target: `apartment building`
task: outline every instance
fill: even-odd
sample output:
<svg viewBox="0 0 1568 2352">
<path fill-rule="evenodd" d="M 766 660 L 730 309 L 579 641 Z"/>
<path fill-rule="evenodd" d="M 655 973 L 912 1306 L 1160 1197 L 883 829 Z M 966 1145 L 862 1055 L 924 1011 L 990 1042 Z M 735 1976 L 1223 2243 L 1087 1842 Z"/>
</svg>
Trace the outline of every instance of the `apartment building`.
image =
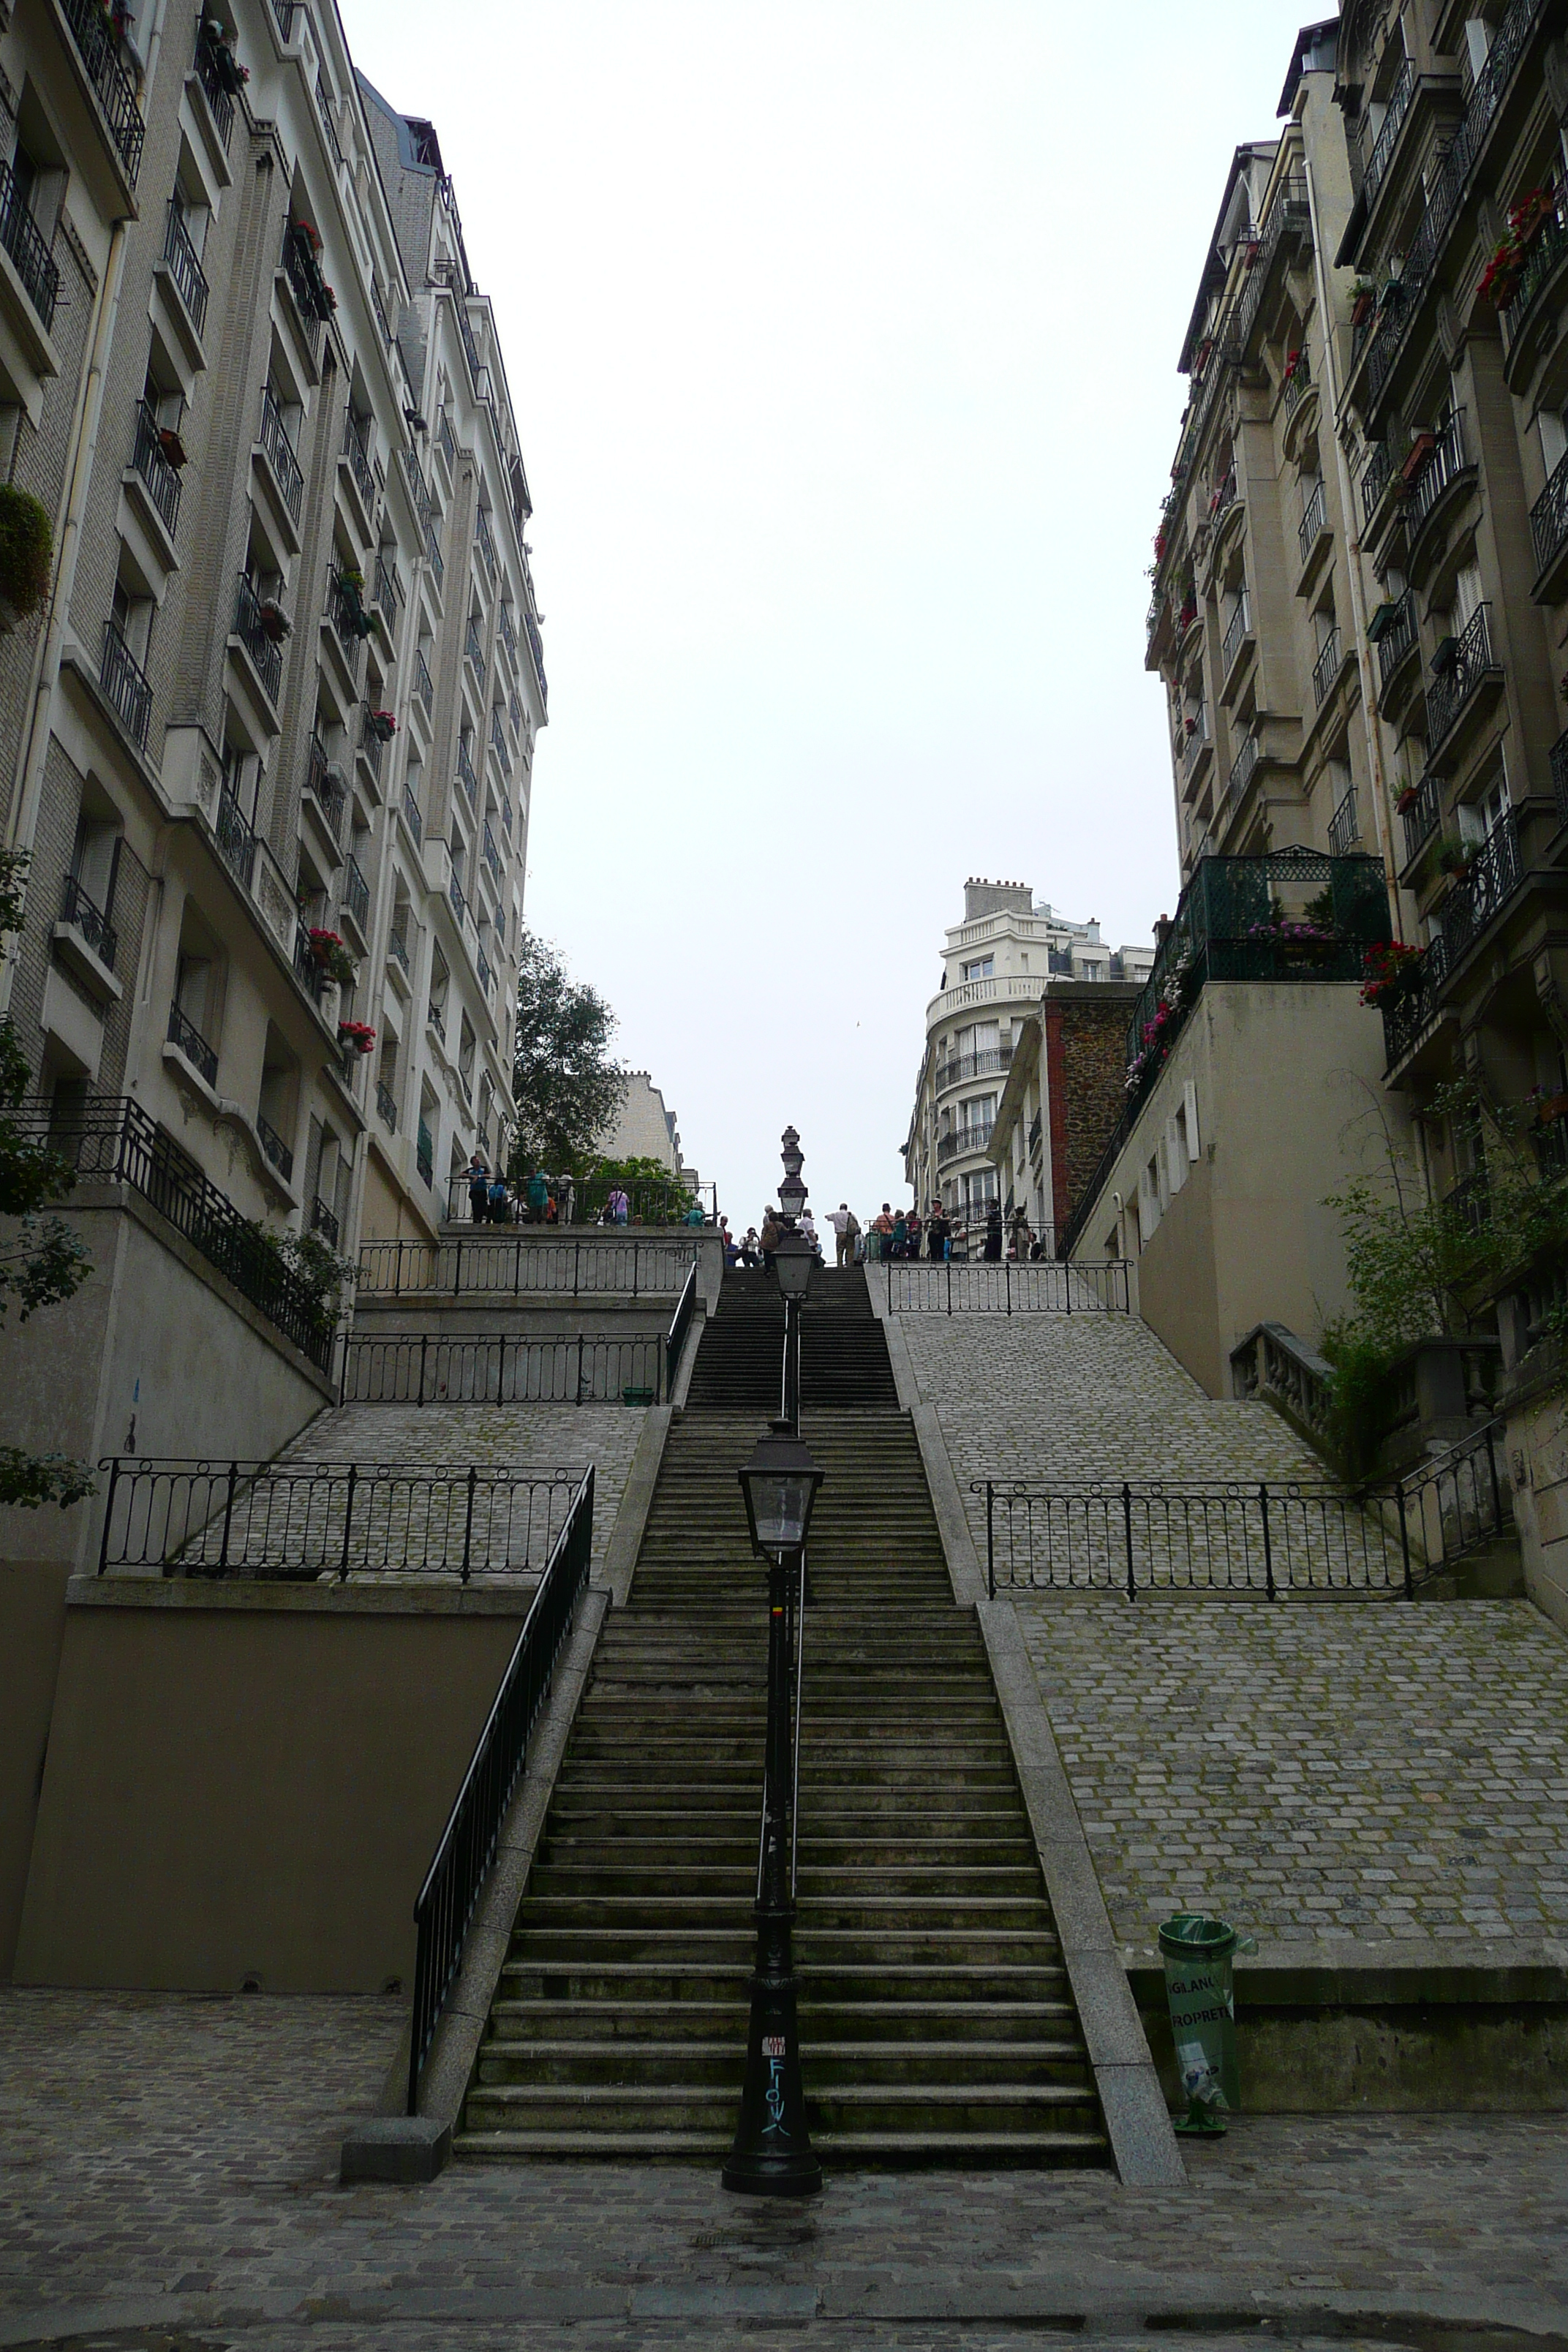
<svg viewBox="0 0 1568 2352">
<path fill-rule="evenodd" d="M 1053 1151 L 1050 1142 L 1053 1066 L 1059 1129 L 1073 1094 L 1061 1060 L 1061 1007 L 1079 992 L 1095 985 L 1097 1011 L 1068 1021 L 1074 1042 L 1110 1020 L 1118 1037 L 1126 1017 L 1121 983 L 1146 982 L 1153 950 L 1107 945 L 1096 922 L 1074 922 L 1035 897 L 1028 885 L 969 878 L 963 922 L 945 932 L 940 990 L 926 1007 L 926 1039 L 904 1150 L 906 1178 L 920 1206 L 940 1197 L 948 1212 L 966 1223 L 984 1218 L 994 1202 L 1025 1204 L 1037 1229 L 1052 1225 L 1060 1209 L 1051 1168 L 1067 1181 L 1065 1143 Z M 1053 1021 L 1044 1011 L 1047 998 L 1058 1009 Z"/>
<path fill-rule="evenodd" d="M 0 40 L 10 175 L 0 191 L 0 411 L 17 482 L 37 489 L 56 522 L 53 598 L 0 642 L 0 782 L 6 842 L 29 853 L 26 922 L 6 977 L 9 1015 L 37 1075 L 37 1118 L 80 1170 L 71 1208 L 94 1254 L 98 1277 L 53 1318 L 18 1435 L 73 1452 L 269 1454 L 319 1403 L 331 1339 L 310 1287 L 272 1243 L 302 1231 L 351 1253 L 361 1232 L 435 1232 L 450 1169 L 505 1129 L 532 753 L 547 691 L 526 547 L 528 489 L 490 307 L 472 283 L 451 184 L 430 124 L 398 116 L 356 77 L 332 0 L 152 0 L 129 17 L 79 0 L 30 0 Z M 31 1334 L 6 1339 L 21 1367 Z"/>
</svg>

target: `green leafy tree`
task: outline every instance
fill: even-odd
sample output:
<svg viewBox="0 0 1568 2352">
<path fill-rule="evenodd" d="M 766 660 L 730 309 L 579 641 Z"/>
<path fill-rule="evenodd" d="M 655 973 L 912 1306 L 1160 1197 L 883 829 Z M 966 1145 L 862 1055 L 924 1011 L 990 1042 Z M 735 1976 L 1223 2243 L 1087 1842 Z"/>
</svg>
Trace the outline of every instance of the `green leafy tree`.
<svg viewBox="0 0 1568 2352">
<path fill-rule="evenodd" d="M 57 1215 L 40 1216 L 44 1206 L 71 1191 L 74 1169 L 17 1115 L 31 1083 L 31 1068 L 8 1022 L 0 1024 L 0 1326 L 15 1307 L 18 1322 L 74 1295 L 91 1272 L 90 1255 L 79 1236 Z M 66 1507 L 93 1492 L 89 1467 L 58 1453 L 36 1454 L 16 1445 L 0 1445 L 0 1503 L 34 1508 L 51 1502 Z M 5 955 L 21 924 L 26 853 L 0 851 L 0 936 Z"/>
<path fill-rule="evenodd" d="M 513 1087 L 519 1123 L 510 1162 L 512 1180 L 521 1181 L 537 1170 L 584 1173 L 595 1142 L 614 1118 L 624 1098 L 627 1073 L 607 1052 L 617 1022 L 609 1005 L 590 984 L 574 982 L 555 949 L 525 929 L 521 942 Z"/>
</svg>

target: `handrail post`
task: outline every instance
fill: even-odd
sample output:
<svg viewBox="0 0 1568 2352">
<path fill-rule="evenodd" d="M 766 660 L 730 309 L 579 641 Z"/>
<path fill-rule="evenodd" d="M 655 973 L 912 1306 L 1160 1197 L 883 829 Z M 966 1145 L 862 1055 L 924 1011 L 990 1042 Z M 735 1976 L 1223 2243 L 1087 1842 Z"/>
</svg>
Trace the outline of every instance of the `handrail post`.
<svg viewBox="0 0 1568 2352">
<path fill-rule="evenodd" d="M 467 1501 L 464 1544 L 461 1570 L 461 1580 L 465 1585 L 470 1579 L 470 1565 L 472 1528 L 477 1475 L 477 1468 L 470 1465 L 467 1479 Z"/>
<path fill-rule="evenodd" d="M 1403 1562 L 1404 1591 L 1406 1600 L 1413 1600 L 1414 1596 L 1408 1529 L 1406 1515 L 1405 1481 L 1401 1478 L 1396 1488 Z"/>
<path fill-rule="evenodd" d="M 1502 1522 L 1501 1514 L 1500 1490 L 1496 1460 L 1494 1430 L 1489 1422 L 1485 1432 L 1493 1504 L 1493 1517 L 1492 1533 L 1500 1533 Z"/>
<path fill-rule="evenodd" d="M 886 1262 L 886 1283 L 887 1312 L 890 1315 L 892 1310 L 891 1291 L 891 1262 L 889 1257 Z"/>
<path fill-rule="evenodd" d="M 425 1332 L 421 1334 L 421 1346 L 418 1402 L 422 1407 L 426 1401 L 426 1359 L 428 1341 L 428 1333 Z"/>
<path fill-rule="evenodd" d="M 357 1480 L 357 1465 L 351 1461 L 348 1473 L 345 1504 L 345 1516 L 340 1567 L 340 1581 L 346 1581 L 349 1574 L 350 1542 L 353 1502 Z"/>
<path fill-rule="evenodd" d="M 1011 1261 L 1005 1259 L 1004 1264 L 1006 1315 L 1010 1318 L 1012 1311 L 1010 1269 Z"/>
<path fill-rule="evenodd" d="M 575 1404 L 580 1407 L 583 1401 L 583 1372 L 584 1341 L 583 1336 L 580 1332 L 577 1339 L 578 1360 L 574 1401 Z"/>
<path fill-rule="evenodd" d="M 1268 1511 L 1268 1493 L 1267 1481 L 1260 1481 L 1258 1492 L 1260 1499 L 1267 1592 L 1269 1599 L 1274 1600 L 1277 1596 L 1272 1560 L 1270 1524 Z"/>
<path fill-rule="evenodd" d="M 515 1245 L 514 1268 L 514 1297 L 521 1294 L 521 1242 L 520 1226 Z"/>
<path fill-rule="evenodd" d="M 100 1538 L 100 1557 L 98 1573 L 101 1577 L 106 1571 L 110 1527 L 116 1491 L 120 1472 L 119 1456 L 113 1456 L 110 1462 L 110 1482 Z"/>
<path fill-rule="evenodd" d="M 226 1569 L 234 1499 L 237 1475 L 237 1462 L 231 1458 L 226 1491 L 224 1523 L 220 1547 L 219 1570 Z"/>
<path fill-rule="evenodd" d="M 988 1479 L 986 1485 L 987 1577 L 989 1599 L 995 1600 L 994 1521 L 994 1483 Z"/>
<path fill-rule="evenodd" d="M 952 1312 L 952 1262 L 950 1256 L 944 1260 L 946 1277 L 947 1314 L 951 1319 Z"/>
<path fill-rule="evenodd" d="M 404 1250 L 407 1245 L 399 1240 L 395 1245 L 395 1298 L 401 1297 L 401 1265 Z"/>
<path fill-rule="evenodd" d="M 578 1239 L 574 1244 L 574 1276 L 573 1295 L 575 1299 L 580 1294 L 580 1263 L 581 1243 Z"/>
<path fill-rule="evenodd" d="M 1136 1591 L 1133 1555 L 1131 1496 L 1130 1483 L 1123 1481 L 1121 1490 L 1124 1527 L 1127 1591 L 1127 1597 L 1131 1602 L 1136 1600 Z"/>
</svg>

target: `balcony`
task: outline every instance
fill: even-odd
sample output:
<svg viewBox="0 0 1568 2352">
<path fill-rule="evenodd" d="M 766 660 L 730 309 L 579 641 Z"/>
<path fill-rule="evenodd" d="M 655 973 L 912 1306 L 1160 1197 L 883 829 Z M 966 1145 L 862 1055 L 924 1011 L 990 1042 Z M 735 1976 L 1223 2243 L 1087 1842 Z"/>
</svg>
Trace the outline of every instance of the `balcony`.
<svg viewBox="0 0 1568 2352">
<path fill-rule="evenodd" d="M 1551 211 L 1537 231 L 1528 251 L 1513 299 L 1501 310 L 1502 326 L 1510 360 L 1535 300 L 1564 258 L 1568 258 L 1568 186 L 1559 180 Z"/>
<path fill-rule="evenodd" d="M 543 662 L 541 635 L 532 614 L 525 610 L 523 616 L 526 632 L 539 685 L 542 703 L 547 704 L 548 691 Z"/>
<path fill-rule="evenodd" d="M 259 441 L 290 519 L 297 524 L 300 520 L 303 483 L 302 470 L 285 428 L 282 415 L 270 383 L 263 389 Z"/>
<path fill-rule="evenodd" d="M 296 923 L 292 963 L 295 977 L 307 994 L 319 1007 L 328 984 L 327 974 L 312 950 L 309 933 L 303 923 Z"/>
<path fill-rule="evenodd" d="M 994 1129 L 994 1121 L 960 1128 L 938 1139 L 937 1161 L 939 1167 L 944 1167 L 952 1160 L 967 1154 L 983 1153 L 987 1150 Z"/>
<path fill-rule="evenodd" d="M 427 516 L 426 522 L 426 553 L 437 593 L 441 593 L 444 582 L 444 564 L 434 519 Z"/>
<path fill-rule="evenodd" d="M 51 330 L 58 294 L 59 275 L 24 195 L 16 182 L 9 164 L 0 162 L 0 241 L 15 265 L 28 299 L 46 334 Z"/>
<path fill-rule="evenodd" d="M 444 406 L 438 415 L 437 425 L 437 443 L 446 460 L 449 472 L 456 463 L 457 446 L 448 412 Z"/>
<path fill-rule="evenodd" d="M 1489 929 L 1521 883 L 1523 874 L 1516 815 L 1511 807 L 1502 814 L 1473 856 L 1464 877 L 1444 903 L 1442 913 L 1443 931 L 1451 970 L 1457 966 Z"/>
<path fill-rule="evenodd" d="M 1221 677 L 1227 680 L 1242 645 L 1251 629 L 1249 601 L 1245 581 L 1242 582 L 1235 609 L 1226 629 L 1221 648 Z"/>
<path fill-rule="evenodd" d="M 1467 467 L 1461 411 L 1450 411 L 1440 425 L 1432 448 L 1410 481 L 1406 508 L 1410 541 L 1414 540 L 1448 487 Z"/>
<path fill-rule="evenodd" d="M 257 1131 L 265 1157 L 286 1184 L 292 1179 L 293 1153 L 275 1129 L 258 1113 L 256 1121 Z"/>
<path fill-rule="evenodd" d="M 416 1165 L 419 1175 L 427 1186 L 434 1185 L 434 1143 L 425 1120 L 422 1117 L 418 1121 L 416 1139 Z"/>
<path fill-rule="evenodd" d="M 193 66 L 224 152 L 227 154 L 231 142 L 235 111 L 235 99 L 227 81 L 230 77 L 237 79 L 231 51 L 226 50 L 210 20 L 204 18 L 199 27 Z"/>
<path fill-rule="evenodd" d="M 117 950 L 117 931 L 75 877 L 67 875 L 63 891 L 61 921 L 74 928 L 107 971 L 113 972 Z"/>
<path fill-rule="evenodd" d="M 463 735 L 459 737 L 457 754 L 457 769 L 461 784 L 470 805 L 477 805 L 477 776 L 472 763 L 469 736 Z"/>
<path fill-rule="evenodd" d="M 136 184 L 144 139 L 144 121 L 137 106 L 134 83 L 121 60 L 119 33 L 114 18 L 93 0 L 59 0 L 60 9 L 69 27 L 88 79 L 100 107 L 113 148 L 132 188 Z"/>
<path fill-rule="evenodd" d="M 367 517 L 374 519 L 376 489 L 374 475 L 360 421 L 351 407 L 345 414 L 342 456 L 347 460 L 352 477 L 363 506 Z"/>
<path fill-rule="evenodd" d="M 501 859 L 487 818 L 482 826 L 482 855 L 498 894 L 501 887 L 502 876 Z"/>
<path fill-rule="evenodd" d="M 319 367 L 322 326 L 321 279 L 308 241 L 298 225 L 290 222 L 285 229 L 280 265 L 291 295 L 300 331 L 312 366 Z"/>
<path fill-rule="evenodd" d="M 414 683 L 416 694 L 428 719 L 433 714 L 434 688 L 430 672 L 423 650 L 416 648 L 414 659 Z"/>
<path fill-rule="evenodd" d="M 1463 712 L 1484 683 L 1500 679 L 1501 672 L 1494 662 L 1489 641 L 1489 604 L 1484 603 L 1478 606 L 1458 637 L 1447 639 L 1434 656 L 1432 667 L 1435 675 L 1426 695 L 1429 756 L 1451 735 Z"/>
<path fill-rule="evenodd" d="M 347 789 L 341 775 L 334 773 L 327 751 L 318 736 L 312 734 L 310 741 L 306 783 L 309 792 L 317 803 L 333 843 L 338 844 L 347 803 Z"/>
<path fill-rule="evenodd" d="M 1410 804 L 1400 811 L 1405 840 L 1405 872 L 1408 872 L 1439 826 L 1442 813 L 1440 789 L 1437 778 L 1427 772 L 1420 779 Z"/>
<path fill-rule="evenodd" d="M 1312 671 L 1312 681 L 1316 706 L 1321 707 L 1339 676 L 1343 657 L 1342 633 L 1336 622 L 1324 640 Z"/>
<path fill-rule="evenodd" d="M 277 624 L 268 625 L 264 605 L 247 574 L 241 572 L 237 583 L 234 632 L 247 650 L 264 690 L 274 708 L 280 694 L 283 657 L 281 638 L 271 633 Z"/>
<path fill-rule="evenodd" d="M 342 897 L 342 907 L 354 924 L 363 939 L 369 939 L 369 890 L 368 884 L 354 856 L 351 853 L 346 861 Z"/>
<path fill-rule="evenodd" d="M 493 973 L 481 942 L 477 949 L 477 971 L 482 993 L 489 999 L 493 984 Z"/>
<path fill-rule="evenodd" d="M 1239 801 L 1246 792 L 1258 763 L 1260 754 L 1258 740 L 1252 733 L 1244 735 L 1228 773 L 1226 787 L 1228 797 L 1233 801 Z"/>
<path fill-rule="evenodd" d="M 1556 465 L 1542 492 L 1531 509 L 1530 523 L 1538 577 L 1536 593 L 1539 600 L 1568 548 L 1568 455 Z"/>
<path fill-rule="evenodd" d="M 367 625 L 359 597 L 345 582 L 341 573 L 335 570 L 330 574 L 327 614 L 351 677 L 357 685 L 360 653 Z"/>
<path fill-rule="evenodd" d="M 117 625 L 111 621 L 106 625 L 99 683 L 139 749 L 145 752 L 151 718 L 153 697 L 150 683 L 131 653 Z"/>
<path fill-rule="evenodd" d="M 395 630 L 396 616 L 404 594 L 395 559 L 389 560 L 384 551 L 378 551 L 375 570 L 374 593 L 375 604 L 385 623 L 389 635 Z"/>
<path fill-rule="evenodd" d="M 485 669 L 483 646 L 475 623 L 471 615 L 466 626 L 465 640 L 465 655 L 474 667 L 482 687 Z"/>
<path fill-rule="evenodd" d="M 442 1045 L 446 1043 L 446 1025 L 443 1007 L 432 998 L 426 1008 L 426 1024 Z"/>
<path fill-rule="evenodd" d="M 447 893 L 448 900 L 454 917 L 460 929 L 467 911 L 467 900 L 455 866 L 449 878 Z"/>
<path fill-rule="evenodd" d="M 378 1081 L 375 1089 L 375 1101 L 378 1113 L 388 1133 L 395 1133 L 397 1126 L 397 1112 L 395 1099 L 385 1081 Z"/>
<path fill-rule="evenodd" d="M 489 512 L 482 505 L 476 510 L 476 533 L 477 542 L 483 555 L 491 579 L 495 579 L 499 567 Z"/>
<path fill-rule="evenodd" d="M 514 664 L 518 658 L 518 646 L 509 604 L 503 601 L 498 608 L 498 627 L 503 645 Z"/>
<path fill-rule="evenodd" d="M 209 288 L 196 249 L 186 226 L 184 209 L 177 196 L 169 202 L 163 257 L 198 340 L 203 332 L 209 297 Z"/>
<path fill-rule="evenodd" d="M 236 799 L 226 786 L 220 793 L 215 829 L 219 851 L 226 866 L 244 890 L 250 890 L 258 837 L 244 816 Z"/>
<path fill-rule="evenodd" d="M 938 1092 L 983 1076 L 1004 1073 L 1011 1068 L 1014 1054 L 1013 1044 L 1008 1044 L 954 1056 L 937 1066 L 932 1083 Z"/>
<path fill-rule="evenodd" d="M 1343 795 L 1331 820 L 1328 835 L 1331 857 L 1342 858 L 1352 853 L 1361 837 L 1356 791 L 1353 782 Z"/>
<path fill-rule="evenodd" d="M 1425 1039 L 1437 1018 L 1436 992 L 1448 970 L 1447 943 L 1439 936 L 1431 942 L 1415 971 L 1416 976 L 1394 997 L 1384 999 L 1379 1007 L 1384 1024 L 1386 1065 L 1389 1076 L 1398 1071 Z"/>
<path fill-rule="evenodd" d="M 382 736 L 368 723 L 369 714 L 367 709 L 362 712 L 358 751 L 376 784 L 380 784 L 385 747 Z"/>
<path fill-rule="evenodd" d="M 218 1076 L 218 1056 L 215 1048 L 210 1045 L 176 1001 L 171 1007 L 167 1031 L 168 1041 L 203 1077 L 208 1086 L 216 1089 Z"/>
<path fill-rule="evenodd" d="M 412 791 L 405 782 L 403 798 L 403 812 L 405 822 L 416 845 L 422 844 L 422 819 L 417 802 Z"/>
<path fill-rule="evenodd" d="M 1388 617 L 1378 626 L 1369 625 L 1369 632 L 1377 646 L 1380 686 L 1384 691 L 1418 641 L 1415 598 L 1407 590 L 1398 603 L 1385 608 Z"/>
<path fill-rule="evenodd" d="M 154 509 L 172 540 L 175 531 L 180 504 L 182 484 L 180 473 L 164 453 L 162 427 L 144 398 L 138 404 L 132 465 L 146 488 Z"/>
<path fill-rule="evenodd" d="M 492 707 L 490 728 L 490 740 L 503 776 L 510 776 L 510 756 L 503 730 L 500 704 Z"/>
<path fill-rule="evenodd" d="M 393 928 L 388 934 L 388 952 L 400 967 L 405 978 L 410 977 L 410 961 L 408 949 L 404 932 L 400 929 Z"/>
<path fill-rule="evenodd" d="M 336 1215 L 320 1197 L 316 1195 L 311 1203 L 310 1232 L 320 1234 L 331 1249 L 337 1250 L 340 1239 L 340 1225 Z"/>
<path fill-rule="evenodd" d="M 1327 530 L 1326 488 L 1324 479 L 1319 477 L 1309 498 L 1298 530 L 1299 563 L 1304 572 L 1319 540 Z"/>
<path fill-rule="evenodd" d="M 1210 733 L 1206 703 L 1200 703 L 1194 712 L 1189 715 L 1184 722 L 1184 740 L 1183 765 L 1184 777 L 1191 777 L 1210 740 Z"/>
<path fill-rule="evenodd" d="M 1361 477 L 1360 490 L 1364 524 L 1370 522 L 1393 477 L 1394 468 L 1391 448 L 1386 441 L 1373 442 L 1369 461 Z"/>
<path fill-rule="evenodd" d="M 1283 394 L 1284 415 L 1289 419 L 1294 415 L 1304 395 L 1312 383 L 1309 350 L 1304 343 L 1298 350 L 1294 361 L 1284 379 Z"/>
<path fill-rule="evenodd" d="M 1379 188 L 1390 164 L 1415 89 L 1416 80 L 1413 59 L 1405 56 L 1388 102 L 1385 115 L 1369 157 L 1363 184 L 1363 197 L 1365 212 L 1370 214 Z"/>
</svg>

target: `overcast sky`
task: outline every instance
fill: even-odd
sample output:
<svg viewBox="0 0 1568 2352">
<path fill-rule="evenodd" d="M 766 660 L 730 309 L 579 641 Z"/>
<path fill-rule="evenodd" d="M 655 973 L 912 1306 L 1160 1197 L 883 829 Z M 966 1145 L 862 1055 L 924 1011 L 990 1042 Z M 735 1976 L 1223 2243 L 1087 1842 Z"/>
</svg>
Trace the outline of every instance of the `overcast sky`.
<svg viewBox="0 0 1568 2352">
<path fill-rule="evenodd" d="M 433 118 L 457 188 L 472 268 L 496 305 L 531 488 L 551 718 L 537 751 L 526 916 L 616 1007 L 620 1054 L 662 1086 L 689 1155 L 743 1226 L 776 1183 L 778 1131 L 798 1126 L 816 1207 L 896 1199 L 927 1003 L 969 874 L 1016 879 L 1116 942 L 1143 940 L 1177 895 L 1174 825 L 1160 689 L 1142 667 L 1151 541 L 1185 392 L 1173 368 L 1233 147 L 1270 135 L 1301 15 L 1276 0 L 1210 0 L 1180 15 L 1144 0 L 1107 11 L 1005 0 L 345 0 L 355 59 L 395 107 Z"/>
</svg>

